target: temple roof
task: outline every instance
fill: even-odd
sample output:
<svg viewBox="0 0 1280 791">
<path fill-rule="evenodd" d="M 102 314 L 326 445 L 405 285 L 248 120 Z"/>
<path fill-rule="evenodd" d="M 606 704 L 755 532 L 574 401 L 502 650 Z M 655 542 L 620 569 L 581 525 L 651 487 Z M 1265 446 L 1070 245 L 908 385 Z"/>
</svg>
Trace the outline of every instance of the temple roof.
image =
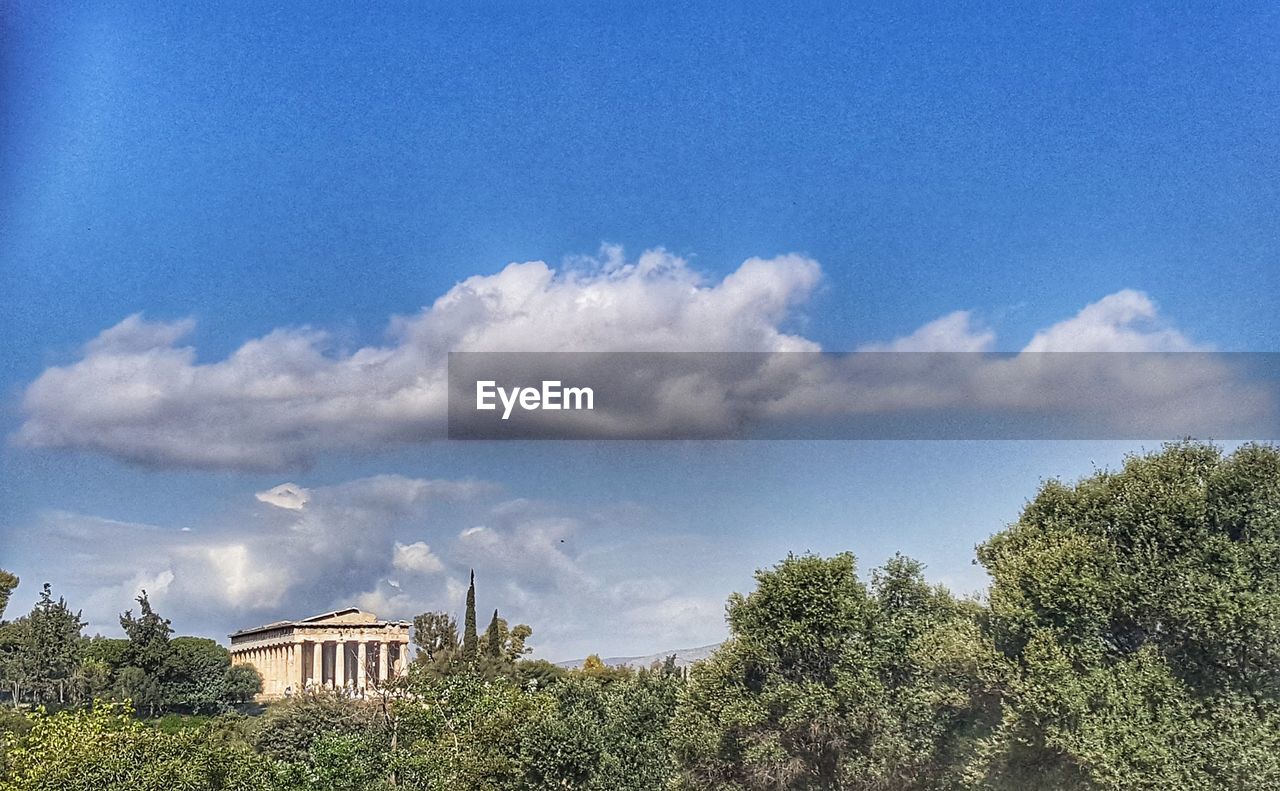
<svg viewBox="0 0 1280 791">
<path fill-rule="evenodd" d="M 237 631 L 231 634 L 231 638 L 267 631 L 297 626 L 369 626 L 378 627 L 390 625 L 409 626 L 407 621 L 379 621 L 375 613 L 364 611 L 356 607 L 349 607 L 307 617 L 296 621 L 278 621 Z"/>
</svg>

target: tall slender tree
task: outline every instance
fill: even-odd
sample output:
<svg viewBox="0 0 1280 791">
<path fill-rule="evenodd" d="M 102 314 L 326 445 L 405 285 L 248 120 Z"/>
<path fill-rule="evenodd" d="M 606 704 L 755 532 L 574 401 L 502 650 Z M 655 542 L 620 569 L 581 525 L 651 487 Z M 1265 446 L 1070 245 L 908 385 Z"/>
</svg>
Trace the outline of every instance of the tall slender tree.
<svg viewBox="0 0 1280 791">
<path fill-rule="evenodd" d="M 485 638 L 485 653 L 487 657 L 496 659 L 501 657 L 503 653 L 504 636 L 503 633 L 505 630 L 499 619 L 498 609 L 495 610 L 490 623 L 487 628 Z"/>
<path fill-rule="evenodd" d="M 471 570 L 470 583 L 467 594 L 462 652 L 464 661 L 473 664 L 478 660 L 478 641 L 476 617 L 474 570 Z"/>
</svg>

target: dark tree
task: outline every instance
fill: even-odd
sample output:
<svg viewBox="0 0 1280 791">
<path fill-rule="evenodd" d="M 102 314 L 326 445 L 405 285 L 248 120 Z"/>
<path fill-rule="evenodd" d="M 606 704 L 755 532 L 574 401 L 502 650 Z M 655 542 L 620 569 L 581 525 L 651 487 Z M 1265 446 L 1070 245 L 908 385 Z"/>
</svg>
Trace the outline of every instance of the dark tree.
<svg viewBox="0 0 1280 791">
<path fill-rule="evenodd" d="M 173 652 L 170 637 L 173 631 L 169 620 L 161 617 L 154 611 L 144 589 L 136 600 L 140 607 L 140 614 L 136 618 L 130 609 L 120 616 L 120 622 L 129 640 L 129 647 L 125 654 L 126 671 L 132 669 L 137 672 L 121 672 L 117 682 L 123 696 L 128 697 L 139 707 L 145 705 L 153 715 L 163 705 L 164 699 L 163 689 Z"/>
<path fill-rule="evenodd" d="M 466 597 L 466 604 L 462 650 L 463 660 L 470 664 L 474 664 L 478 658 L 478 640 L 476 620 L 475 586 L 474 581 L 474 570 L 471 570 L 470 583 Z"/>
<path fill-rule="evenodd" d="M 40 600 L 29 614 L 5 628 L 3 674 L 10 686 L 16 703 L 25 691 L 33 701 L 40 703 L 65 702 L 75 674 L 79 668 L 85 644 L 81 631 L 84 625 L 79 611 L 72 612 L 63 598 L 53 599 L 50 585 L 45 582 L 40 595 Z"/>
<path fill-rule="evenodd" d="M 12 591 L 19 585 L 19 578 L 15 575 L 0 568 L 0 620 L 2 618 Z"/>
<path fill-rule="evenodd" d="M 490 623 L 486 630 L 485 643 L 485 653 L 487 657 L 497 659 L 503 656 L 503 633 L 505 630 L 500 623 L 498 610 L 495 610 Z"/>
</svg>

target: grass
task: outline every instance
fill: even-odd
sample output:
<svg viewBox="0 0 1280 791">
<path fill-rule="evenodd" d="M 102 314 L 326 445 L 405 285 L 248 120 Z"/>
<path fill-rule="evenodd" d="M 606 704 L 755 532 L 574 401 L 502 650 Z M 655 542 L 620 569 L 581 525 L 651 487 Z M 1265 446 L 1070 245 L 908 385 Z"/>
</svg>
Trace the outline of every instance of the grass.
<svg viewBox="0 0 1280 791">
<path fill-rule="evenodd" d="M 157 718 L 145 720 L 148 725 L 166 733 L 175 733 L 192 728 L 197 728 L 208 723 L 212 717 L 205 715 L 196 715 L 169 713 Z"/>
</svg>

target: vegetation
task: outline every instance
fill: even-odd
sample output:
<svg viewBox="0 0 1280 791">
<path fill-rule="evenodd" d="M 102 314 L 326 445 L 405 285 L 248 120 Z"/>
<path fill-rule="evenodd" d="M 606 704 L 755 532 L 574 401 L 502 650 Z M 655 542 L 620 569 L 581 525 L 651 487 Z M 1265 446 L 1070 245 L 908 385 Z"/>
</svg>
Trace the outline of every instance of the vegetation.
<svg viewBox="0 0 1280 791">
<path fill-rule="evenodd" d="M 7 710 L 1 720 L 0 791 L 12 789 L 623 789 L 946 791 L 965 789 L 1280 789 L 1280 451 L 1248 445 L 1227 456 L 1212 446 L 1185 442 L 1071 485 L 1047 481 L 1014 524 L 979 546 L 977 558 L 993 579 L 986 601 L 963 600 L 925 581 L 920 564 L 901 556 L 861 577 L 853 556 L 792 556 L 756 575 L 755 590 L 728 600 L 729 638 L 711 658 L 682 673 L 672 660 L 641 671 L 607 667 L 595 656 L 574 672 L 525 657 L 528 626 L 510 627 L 495 613 L 483 635 L 476 632 L 474 577 L 461 632 L 447 613 L 425 613 L 414 620 L 418 657 L 408 673 L 360 701 L 332 692 L 308 693 L 270 705 L 262 716 L 247 717 L 224 711 L 237 693 L 215 644 L 177 637 L 141 596 L 139 615 L 121 617 L 129 640 L 82 639 L 79 616 L 45 589 L 33 613 L 3 626 L 3 672 L 16 702 L 64 706 L 59 712 Z M 127 704 L 107 702 L 126 693 L 137 708 L 197 713 L 142 722 Z"/>
<path fill-rule="evenodd" d="M 62 597 L 54 601 L 49 584 L 43 586 L 37 606 L 26 616 L 0 624 L 0 674 L 14 707 L 24 702 L 57 708 L 69 705 L 82 706 L 96 701 L 125 702 L 154 716 L 166 712 L 212 714 L 228 710 L 232 704 L 250 700 L 261 688 L 261 678 L 252 666 L 231 666 L 229 651 L 208 638 L 172 637 L 171 623 L 153 611 L 145 591 L 138 597 L 139 617 L 127 610 L 119 619 L 128 639 L 84 638 L 80 612 L 72 612 Z"/>
<path fill-rule="evenodd" d="M 455 620 L 446 612 L 428 612 L 415 616 L 413 640 L 418 650 L 415 663 L 418 672 L 430 676 L 441 677 L 463 673 L 475 673 L 486 679 L 504 678 L 514 680 L 521 677 L 521 660 L 530 650 L 525 643 L 532 634 L 531 627 L 522 623 L 511 628 L 496 609 L 482 639 L 476 632 L 476 607 L 474 571 L 472 574 L 465 602 L 463 635 L 459 637 Z M 538 676 L 546 676 L 545 669 L 537 665 Z"/>
</svg>

